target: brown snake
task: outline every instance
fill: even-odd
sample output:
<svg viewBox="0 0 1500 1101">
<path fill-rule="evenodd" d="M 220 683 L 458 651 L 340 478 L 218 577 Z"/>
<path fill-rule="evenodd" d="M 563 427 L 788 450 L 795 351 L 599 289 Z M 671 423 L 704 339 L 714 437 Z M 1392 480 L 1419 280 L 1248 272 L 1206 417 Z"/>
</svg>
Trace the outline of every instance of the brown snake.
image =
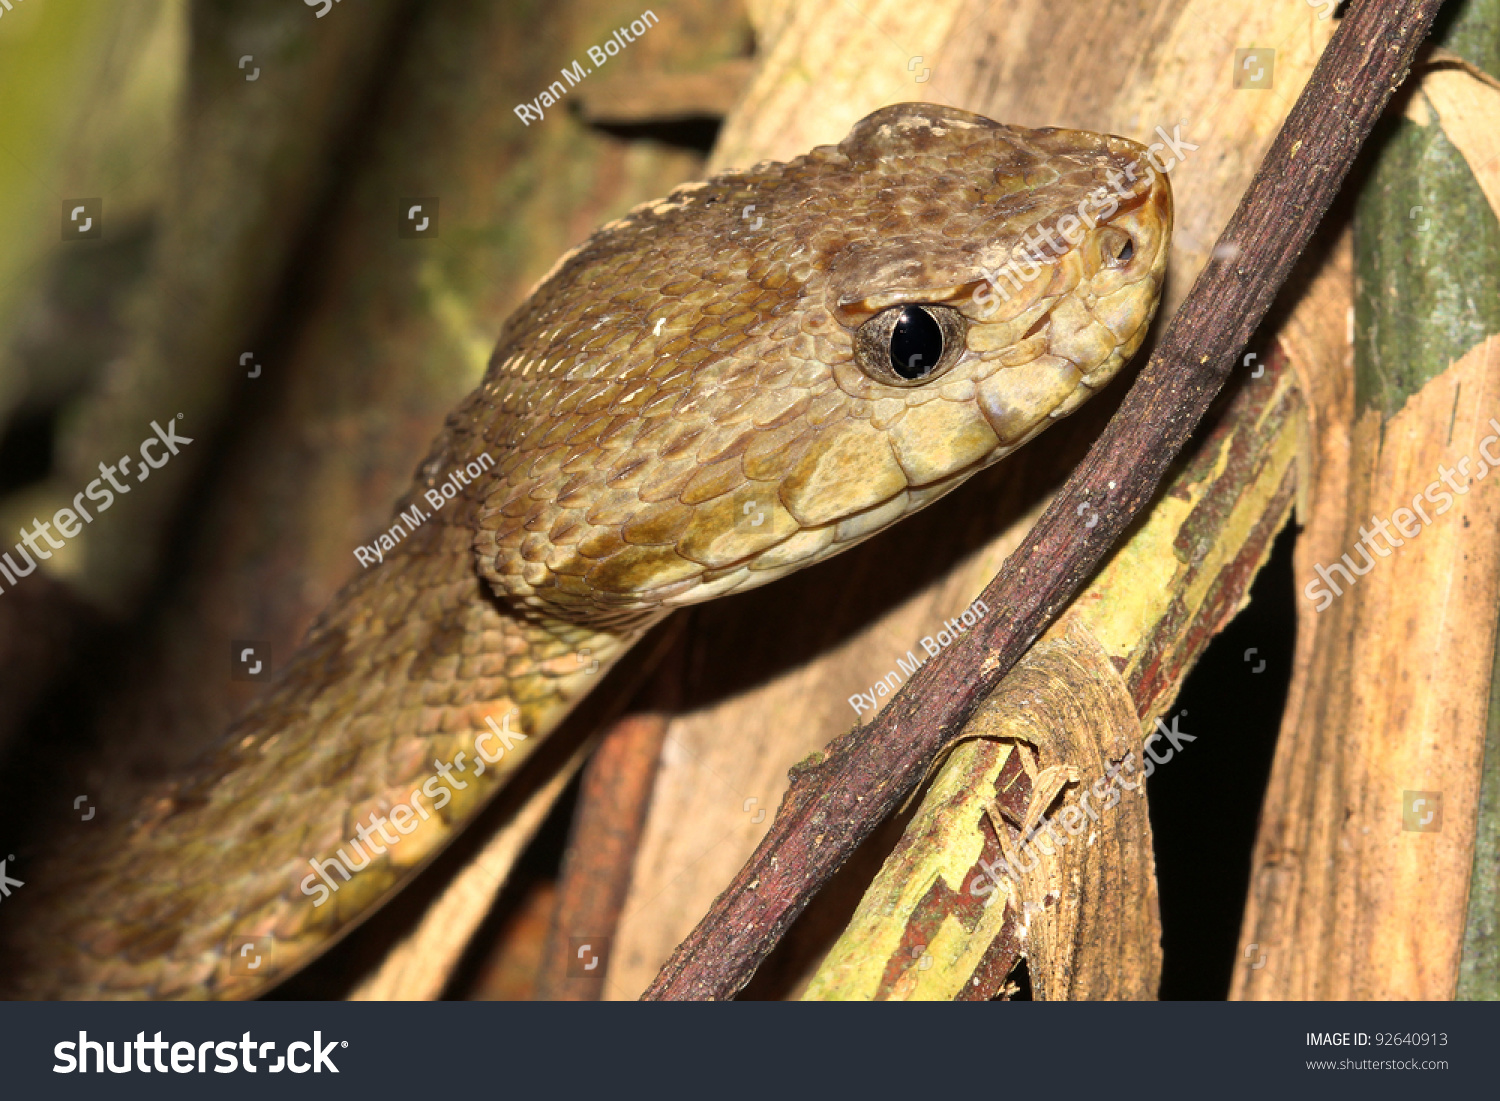
<svg viewBox="0 0 1500 1101">
<path fill-rule="evenodd" d="M 8 994 L 37 997 L 247 997 L 304 962 L 444 845 L 594 683 L 590 662 L 608 665 L 672 608 L 757 586 L 843 550 L 931 502 L 1079 406 L 1137 350 L 1157 305 L 1171 231 L 1171 189 L 1134 142 L 1085 132 L 1010 128 L 953 108 L 905 103 L 869 115 L 838 145 L 684 187 L 605 226 L 559 262 L 506 324 L 482 384 L 451 414 L 396 513 L 426 519 L 338 594 L 273 684 L 231 728 L 219 749 L 129 820 L 62 849 L 3 910 Z M 276 937 L 274 972 L 233 969 L 227 938 L 261 933 Z"/>
</svg>

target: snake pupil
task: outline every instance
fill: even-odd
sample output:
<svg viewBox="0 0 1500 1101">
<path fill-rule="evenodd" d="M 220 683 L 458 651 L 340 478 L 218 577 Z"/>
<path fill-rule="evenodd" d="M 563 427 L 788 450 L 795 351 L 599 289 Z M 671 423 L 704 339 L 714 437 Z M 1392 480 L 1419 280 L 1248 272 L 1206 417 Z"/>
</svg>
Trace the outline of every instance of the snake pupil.
<svg viewBox="0 0 1500 1101">
<path fill-rule="evenodd" d="M 912 380 L 923 378 L 933 370 L 941 359 L 944 348 L 943 334 L 940 325 L 928 311 L 918 306 L 905 306 L 891 331 L 890 344 L 891 369 L 903 379 Z"/>
</svg>

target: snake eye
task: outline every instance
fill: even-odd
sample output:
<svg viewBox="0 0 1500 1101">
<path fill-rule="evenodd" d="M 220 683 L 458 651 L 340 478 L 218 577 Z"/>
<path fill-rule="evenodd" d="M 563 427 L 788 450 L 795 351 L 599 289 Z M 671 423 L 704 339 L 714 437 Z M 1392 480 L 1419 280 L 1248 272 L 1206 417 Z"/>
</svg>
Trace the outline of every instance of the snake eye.
<svg viewBox="0 0 1500 1101">
<path fill-rule="evenodd" d="M 866 321 L 857 331 L 855 341 L 856 357 L 861 369 L 875 381 L 895 386 L 908 387 L 922 384 L 947 371 L 962 354 L 965 344 L 965 323 L 961 314 L 949 307 L 924 304 L 908 304 L 889 308 Z"/>
<path fill-rule="evenodd" d="M 919 306 L 906 306 L 900 312 L 892 329 L 890 340 L 890 366 L 895 373 L 909 381 L 917 381 L 927 376 L 940 361 L 944 347 L 943 334 L 940 326 L 930 313 Z"/>
</svg>

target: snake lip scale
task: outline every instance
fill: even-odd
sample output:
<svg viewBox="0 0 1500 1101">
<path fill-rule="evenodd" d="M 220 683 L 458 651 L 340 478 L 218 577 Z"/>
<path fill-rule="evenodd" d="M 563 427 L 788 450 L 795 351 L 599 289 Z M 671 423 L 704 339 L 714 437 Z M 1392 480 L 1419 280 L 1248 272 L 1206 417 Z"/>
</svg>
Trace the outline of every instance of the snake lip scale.
<svg viewBox="0 0 1500 1101">
<path fill-rule="evenodd" d="M 955 108 L 913 103 L 882 108 L 859 122 L 841 143 L 685 186 L 602 227 L 554 266 L 505 324 L 481 385 L 451 414 L 395 511 L 404 515 L 449 472 L 487 452 L 496 462 L 338 593 L 291 660 L 209 754 L 147 801 L 134 818 L 56 845 L 0 915 L 11 997 L 248 998 L 302 965 L 386 899 L 453 837 L 621 654 L 674 608 L 753 588 L 851 547 L 936 499 L 1071 412 L 1112 378 L 1142 343 L 1158 302 L 1172 229 L 1171 187 L 1134 141 L 1080 131 L 1012 128 Z M 499 723 L 525 735 L 480 773 L 474 741 Z M 250 936 L 275 940 L 265 971 L 237 969 L 231 946 Z M 305 884 L 332 860 L 343 866 L 317 900 Z"/>
</svg>

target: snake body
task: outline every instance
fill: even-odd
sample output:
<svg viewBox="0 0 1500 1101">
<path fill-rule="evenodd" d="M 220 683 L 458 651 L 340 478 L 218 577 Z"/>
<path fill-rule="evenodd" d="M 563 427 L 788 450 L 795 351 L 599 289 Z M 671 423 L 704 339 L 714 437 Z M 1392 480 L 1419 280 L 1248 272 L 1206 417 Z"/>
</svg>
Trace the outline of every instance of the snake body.
<svg viewBox="0 0 1500 1101">
<path fill-rule="evenodd" d="M 934 500 L 1079 406 L 1137 350 L 1157 304 L 1171 228 L 1170 186 L 1132 141 L 1082 132 L 1010 128 L 953 108 L 904 103 L 869 115 L 839 145 L 686 186 L 603 227 L 558 263 L 505 325 L 483 382 L 450 416 L 396 512 L 425 517 L 386 557 L 342 589 L 266 693 L 233 725 L 219 749 L 127 821 L 63 850 L 4 910 L 9 993 L 28 997 L 249 997 L 318 951 L 445 843 L 595 682 L 599 673 L 672 608 L 751 588 L 838 553 Z M 249 974 L 225 951 L 232 938 L 275 936 L 273 966 Z M 452 499 L 431 496 L 444 481 L 464 486 Z"/>
</svg>

